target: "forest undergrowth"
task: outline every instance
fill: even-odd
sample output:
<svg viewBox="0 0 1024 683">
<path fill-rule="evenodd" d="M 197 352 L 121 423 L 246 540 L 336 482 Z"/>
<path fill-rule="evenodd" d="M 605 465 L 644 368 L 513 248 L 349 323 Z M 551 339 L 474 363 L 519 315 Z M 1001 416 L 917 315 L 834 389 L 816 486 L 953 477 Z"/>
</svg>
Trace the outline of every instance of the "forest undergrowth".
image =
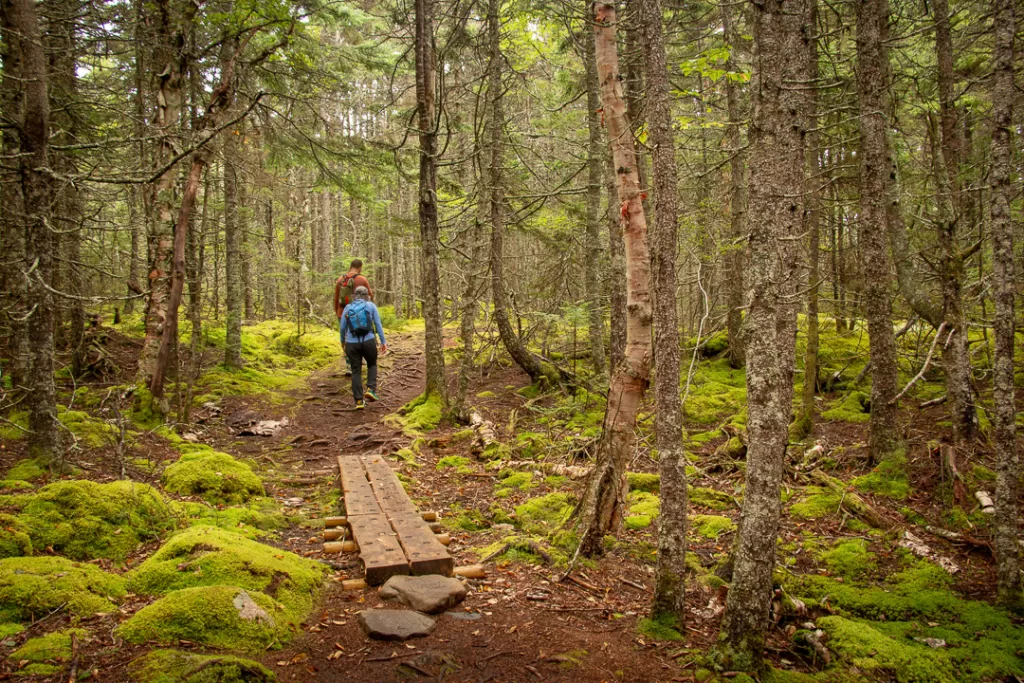
<svg viewBox="0 0 1024 683">
<path fill-rule="evenodd" d="M 554 654 L 546 643 L 533 644 L 555 680 L 711 680 L 726 674 L 710 655 L 731 576 L 730 554 L 744 492 L 746 403 L 745 373 L 729 366 L 723 334 L 687 342 L 695 370 L 682 376 L 691 510 L 686 574 L 689 620 L 682 625 L 645 619 L 656 554 L 660 491 L 649 406 L 638 420 L 638 447 L 630 466 L 623 531 L 606 539 L 602 558 L 578 558 L 574 515 L 602 428 L 606 403 L 598 380 L 581 373 L 571 391 L 531 384 L 500 355 L 474 373 L 470 404 L 498 438 L 482 444 L 476 429 L 454 423 L 435 400 L 417 397 L 420 353 L 400 343 L 383 368 L 407 368 L 384 382 L 383 407 L 364 421 L 347 409 L 335 333 L 323 328 L 297 336 L 291 323 L 266 322 L 243 329 L 244 369 L 229 371 L 218 365 L 222 327 L 204 331 L 202 373 L 179 395 L 191 395 L 191 424 L 157 425 L 115 376 L 77 384 L 63 378 L 60 421 L 73 440 L 68 456 L 54 471 L 24 456 L 19 411 L 4 416 L 0 508 L 0 617 L 5 670 L 22 677 L 92 676 L 96 680 L 175 681 L 334 680 L 325 664 L 366 649 L 346 614 L 371 598 L 341 593 L 338 580 L 359 576 L 358 562 L 321 555 L 316 528 L 340 503 L 329 465 L 334 453 L 353 448 L 386 451 L 417 505 L 439 511 L 459 562 L 487 562 L 490 578 L 476 584 L 466 610 L 477 617 L 510 611 L 500 646 L 531 647 L 515 630 L 569 613 L 572 626 L 602 626 L 598 641 Z M 955 475 L 940 460 L 948 428 L 936 407 L 906 409 L 906 448 L 871 468 L 864 453 L 869 388 L 857 380 L 866 358 L 866 335 L 836 331 L 826 322 L 820 343 L 820 419 L 809 433 L 795 423 L 786 467 L 769 640 L 772 666 L 762 681 L 996 681 L 1024 675 L 1024 632 L 1017 617 L 995 608 L 989 522 L 974 493 L 992 488 L 994 473 L 983 446 L 961 458 Z M 930 339 L 911 333 L 901 339 L 902 381 L 915 377 Z M 938 374 L 927 373 L 911 388 L 909 405 L 921 405 L 943 393 Z M 474 650 L 455 633 L 433 645 L 450 651 L 455 672 Z M 107 331 L 112 346 L 131 347 L 142 329 L 130 319 Z M 266 419 L 284 431 L 269 438 L 238 436 Z M 391 676 L 368 665 L 351 680 L 384 680 Z M 451 344 L 446 352 L 455 366 L 462 351 Z"/>
</svg>

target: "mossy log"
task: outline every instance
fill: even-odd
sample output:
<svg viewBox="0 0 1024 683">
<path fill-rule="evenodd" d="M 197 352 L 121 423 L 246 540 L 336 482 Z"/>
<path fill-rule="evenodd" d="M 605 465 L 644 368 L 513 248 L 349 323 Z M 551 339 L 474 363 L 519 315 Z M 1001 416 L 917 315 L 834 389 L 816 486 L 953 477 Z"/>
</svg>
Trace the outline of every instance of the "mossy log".
<svg viewBox="0 0 1024 683">
<path fill-rule="evenodd" d="M 858 516 L 873 527 L 881 529 L 890 529 L 893 525 L 857 494 L 849 490 L 844 482 L 831 476 L 820 470 L 816 469 L 808 473 L 811 479 L 822 486 L 841 494 L 842 500 L 842 507 L 852 514 Z"/>
</svg>

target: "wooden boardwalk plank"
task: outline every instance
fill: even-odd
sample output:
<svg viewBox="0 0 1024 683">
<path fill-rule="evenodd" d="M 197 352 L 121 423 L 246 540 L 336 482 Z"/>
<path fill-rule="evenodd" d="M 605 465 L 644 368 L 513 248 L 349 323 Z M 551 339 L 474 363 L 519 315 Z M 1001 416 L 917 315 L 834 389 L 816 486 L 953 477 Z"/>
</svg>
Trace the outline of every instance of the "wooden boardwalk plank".
<svg viewBox="0 0 1024 683">
<path fill-rule="evenodd" d="M 370 478 L 371 485 L 382 510 L 397 533 L 399 542 L 404 550 L 414 575 L 433 574 L 452 575 L 454 568 L 454 560 L 436 537 L 408 496 L 390 465 L 380 456 L 363 456 L 363 465 Z"/>
<path fill-rule="evenodd" d="M 370 514 L 380 514 L 382 511 L 378 503 L 374 492 L 367 478 L 361 459 L 357 456 L 338 456 L 341 484 L 344 495 L 346 516 L 354 516 Z"/>
<path fill-rule="evenodd" d="M 352 533 L 359 547 L 359 554 L 365 569 L 365 579 L 368 585 L 380 585 L 393 575 L 409 575 L 410 566 L 406 555 L 387 517 L 381 513 L 349 517 Z"/>
</svg>

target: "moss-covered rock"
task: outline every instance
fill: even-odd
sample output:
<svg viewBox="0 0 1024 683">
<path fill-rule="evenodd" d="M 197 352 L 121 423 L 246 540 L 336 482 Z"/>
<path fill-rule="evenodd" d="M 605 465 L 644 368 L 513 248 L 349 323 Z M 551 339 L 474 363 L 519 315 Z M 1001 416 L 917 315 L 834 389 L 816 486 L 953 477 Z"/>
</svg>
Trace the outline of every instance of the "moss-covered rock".
<svg viewBox="0 0 1024 683">
<path fill-rule="evenodd" d="M 537 486 L 533 481 L 534 475 L 529 472 L 523 472 L 519 471 L 515 472 L 506 470 L 499 474 L 499 480 L 496 485 L 494 494 L 498 497 L 506 497 L 516 490 L 527 492 Z"/>
<path fill-rule="evenodd" d="M 460 473 L 466 473 L 472 471 L 470 467 L 472 461 L 464 456 L 453 455 L 444 457 L 439 459 L 436 465 L 436 470 L 455 469 Z"/>
<path fill-rule="evenodd" d="M 423 433 L 431 431 L 437 427 L 443 416 L 443 408 L 441 397 L 436 394 L 424 394 L 411 401 L 400 409 L 397 414 L 390 415 L 385 418 L 385 422 L 402 429 L 409 436 L 419 436 Z"/>
<path fill-rule="evenodd" d="M 23 521 L 13 515 L 5 514 L 0 514 L 0 558 L 27 556 L 32 554 L 33 549 L 31 540 L 28 534 L 28 530 Z"/>
<path fill-rule="evenodd" d="M 904 499 L 909 495 L 910 489 L 907 473 L 907 460 L 903 451 L 898 451 L 887 456 L 868 474 L 855 478 L 852 483 L 859 491 L 877 494 L 900 500 Z"/>
<path fill-rule="evenodd" d="M 515 508 L 516 512 L 516 520 L 520 528 L 528 533 L 545 534 L 550 533 L 564 525 L 572 513 L 574 506 L 568 494 L 557 492 L 531 499 Z"/>
<path fill-rule="evenodd" d="M 264 593 L 285 606 L 290 616 L 300 619 L 310 610 L 328 569 L 325 565 L 301 557 L 292 553 L 242 537 L 230 531 L 211 526 L 197 526 L 179 533 L 171 538 L 155 553 L 128 575 L 128 586 L 133 592 L 150 595 L 165 594 L 178 589 L 214 585 L 228 585 Z"/>
<path fill-rule="evenodd" d="M 817 558 L 824 562 L 833 573 L 848 579 L 864 579 L 868 573 L 875 568 L 874 554 L 867 551 L 867 543 L 862 539 L 849 539 L 838 541 L 830 548 L 819 553 Z"/>
<path fill-rule="evenodd" d="M 198 496 L 213 504 L 239 504 L 248 501 L 251 497 L 264 495 L 264 489 L 261 481 L 248 464 L 237 460 L 230 455 L 204 447 L 195 451 L 183 454 L 179 460 L 168 467 L 163 474 L 163 483 L 166 490 L 177 494 Z"/>
<path fill-rule="evenodd" d="M 282 529 L 288 526 L 287 518 L 281 513 L 275 500 L 268 497 L 256 497 L 249 500 L 247 504 L 227 507 L 216 507 L 202 502 L 188 501 L 171 503 L 171 507 L 181 516 L 186 518 L 188 525 L 193 526 L 205 525 L 214 526 L 252 538 L 264 536 L 270 532 Z"/>
<path fill-rule="evenodd" d="M 9 655 L 8 659 L 19 666 L 18 675 L 51 675 L 61 670 L 63 664 L 69 662 L 73 655 L 73 637 L 80 640 L 88 636 L 88 632 L 83 629 L 76 628 L 51 633 L 43 636 L 30 639 L 22 646 Z"/>
<path fill-rule="evenodd" d="M 870 396 L 864 392 L 854 391 L 835 403 L 830 409 L 822 412 L 822 418 L 831 421 L 840 421 L 854 423 L 866 423 L 870 421 Z"/>
<path fill-rule="evenodd" d="M 628 486 L 630 491 L 642 491 L 652 493 L 658 493 L 660 488 L 660 475 L 656 473 L 628 472 L 627 477 Z"/>
<path fill-rule="evenodd" d="M 688 490 L 688 496 L 690 504 L 697 507 L 702 507 L 717 510 L 726 510 L 737 507 L 736 499 L 730 494 L 710 488 L 700 487 L 690 487 Z"/>
<path fill-rule="evenodd" d="M 736 525 L 730 518 L 716 515 L 695 515 L 691 521 L 691 528 L 699 535 L 709 539 L 717 539 L 721 534 L 731 532 L 736 529 Z"/>
<path fill-rule="evenodd" d="M 23 620 L 43 616 L 61 608 L 77 616 L 90 616 L 97 613 L 114 611 L 116 602 L 126 594 L 123 580 L 118 576 L 107 573 L 92 565 L 78 563 L 59 557 L 17 557 L 0 560 L 0 622 Z"/>
<path fill-rule="evenodd" d="M 182 639 L 208 647 L 244 651 L 255 651 L 282 645 L 293 635 L 296 621 L 290 620 L 284 607 L 263 593 L 231 586 L 216 585 L 182 589 L 171 593 L 142 609 L 116 629 L 115 634 L 132 644 L 151 642 L 176 645 Z"/>
<path fill-rule="evenodd" d="M 129 671 L 133 679 L 139 683 L 274 683 L 277 679 L 273 672 L 254 661 L 227 655 L 209 655 L 173 650 L 154 650 L 135 660 L 129 665 Z"/>
<path fill-rule="evenodd" d="M 801 519 L 817 519 L 838 514 L 842 499 L 841 493 L 821 487 L 808 486 L 804 489 L 803 496 L 789 507 L 790 514 Z"/>
<path fill-rule="evenodd" d="M 58 414 L 58 420 L 63 424 L 79 443 L 91 448 L 99 448 L 108 447 L 117 442 L 120 436 L 120 430 L 114 425 L 94 417 L 83 411 L 59 409 Z"/>
<path fill-rule="evenodd" d="M 48 475 L 49 471 L 45 464 L 38 460 L 29 458 L 20 461 L 6 473 L 5 479 L 15 481 L 30 481 L 44 477 Z"/>
<path fill-rule="evenodd" d="M 173 515 L 160 494 L 149 485 L 128 481 L 120 481 L 102 484 L 86 480 L 71 480 L 52 483 L 27 497 L 20 516 L 36 549 L 51 548 L 73 559 L 84 560 L 99 558 L 122 560 L 143 541 L 156 537 L 174 525 Z"/>
</svg>

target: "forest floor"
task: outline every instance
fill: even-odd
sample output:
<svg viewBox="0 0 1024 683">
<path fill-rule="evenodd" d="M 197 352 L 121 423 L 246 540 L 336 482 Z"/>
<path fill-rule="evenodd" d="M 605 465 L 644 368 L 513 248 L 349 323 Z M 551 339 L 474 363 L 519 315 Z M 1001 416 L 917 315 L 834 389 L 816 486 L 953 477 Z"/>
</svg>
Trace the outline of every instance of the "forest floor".
<svg viewBox="0 0 1024 683">
<path fill-rule="evenodd" d="M 119 591 L 88 587 L 108 608 L 77 609 L 70 594 L 32 603 L 17 579 L 38 569 L 2 566 L 31 558 L 0 559 L 0 623 L 0 675 L 67 681 L 71 671 L 98 681 L 268 681 L 268 671 L 283 681 L 695 681 L 746 676 L 715 669 L 707 657 L 715 644 L 730 573 L 727 557 L 736 533 L 744 467 L 742 374 L 712 360 L 693 383 L 688 428 L 692 517 L 687 579 L 688 619 L 679 629 L 645 620 L 653 586 L 658 506 L 657 465 L 644 443 L 651 429 L 649 412 L 640 419 L 641 447 L 632 463 L 626 527 L 598 560 L 572 560 L 572 513 L 603 417 L 603 399 L 581 388 L 572 395 L 530 387 L 527 376 L 492 357 L 472 378 L 468 401 L 495 427 L 501 445 L 484 460 L 466 427 L 428 418 L 417 423 L 397 413 L 423 390 L 422 333 L 413 328 L 388 334 L 390 352 L 381 358 L 380 401 L 355 412 L 339 358 L 324 350 L 312 372 L 249 377 L 232 376 L 233 388 L 218 395 L 215 369 L 188 427 L 143 429 L 139 415 L 131 439 L 93 440 L 80 428 L 73 473 L 61 477 L 27 468 L 17 431 L 0 431 L 6 496 L 0 497 L 7 534 L 31 536 L 36 556 L 72 558 L 74 567 L 52 572 L 58 583 L 81 562 L 128 583 Z M 826 414 L 788 463 L 768 654 L 773 667 L 760 681 L 998 681 L 1024 678 L 1024 629 L 1016 618 L 991 607 L 994 573 L 986 520 L 972 494 L 993 486 L 984 448 L 957 456 L 957 477 L 941 464 L 942 407 L 904 411 L 907 453 L 872 470 L 863 453 L 866 408 L 852 391 L 822 397 Z M 341 581 L 362 576 L 358 556 L 322 554 L 322 518 L 342 511 L 335 469 L 337 454 L 386 453 L 420 510 L 436 510 L 453 539 L 449 549 L 459 566 L 487 560 L 485 579 L 469 580 L 470 594 L 459 607 L 439 617 L 432 635 L 403 643 L 373 642 L 360 631 L 355 613 L 382 606 L 375 590 L 345 591 Z M 133 480 L 153 484 L 170 502 L 177 521 L 144 536 L 126 552 L 80 549 L 65 536 L 36 531 L 39 502 L 60 479 L 114 482 L 124 469 Z M 218 639 L 216 619 L 174 613 L 149 631 L 131 625 L 173 596 L 223 582 L 278 599 L 289 626 L 249 638 L 242 648 Z M 213 525 L 231 531 L 258 561 L 239 555 L 249 574 L 231 581 L 217 577 L 224 565 L 198 563 L 224 550 L 204 537 L 178 554 L 167 555 L 174 529 L 207 530 Z M 131 366 L 138 341 L 111 331 L 106 343 L 114 375 L 82 392 L 87 413 L 113 423 L 106 397 Z M 173 475 L 175 464 L 209 455 L 208 447 L 232 457 L 212 465 L 219 480 L 181 489 Z M 282 570 L 296 584 L 308 569 L 292 553 L 322 568 L 317 601 L 292 607 L 280 591 Z M 89 524 L 59 517 L 54 523 L 86 536 L 94 527 L 120 537 L 137 519 L 103 528 L 103 513 L 89 512 Z M 170 581 L 147 589 L 147 567 L 160 558 L 169 563 Z M 259 475 L 266 498 L 241 492 L 249 470 Z M 241 436 L 261 421 L 280 421 L 270 436 Z M 458 350 L 448 341 L 449 376 L 454 384 Z M 282 553 L 264 559 L 257 549 L 269 544 Z M 251 660 L 232 660 L 225 647 Z"/>
</svg>

